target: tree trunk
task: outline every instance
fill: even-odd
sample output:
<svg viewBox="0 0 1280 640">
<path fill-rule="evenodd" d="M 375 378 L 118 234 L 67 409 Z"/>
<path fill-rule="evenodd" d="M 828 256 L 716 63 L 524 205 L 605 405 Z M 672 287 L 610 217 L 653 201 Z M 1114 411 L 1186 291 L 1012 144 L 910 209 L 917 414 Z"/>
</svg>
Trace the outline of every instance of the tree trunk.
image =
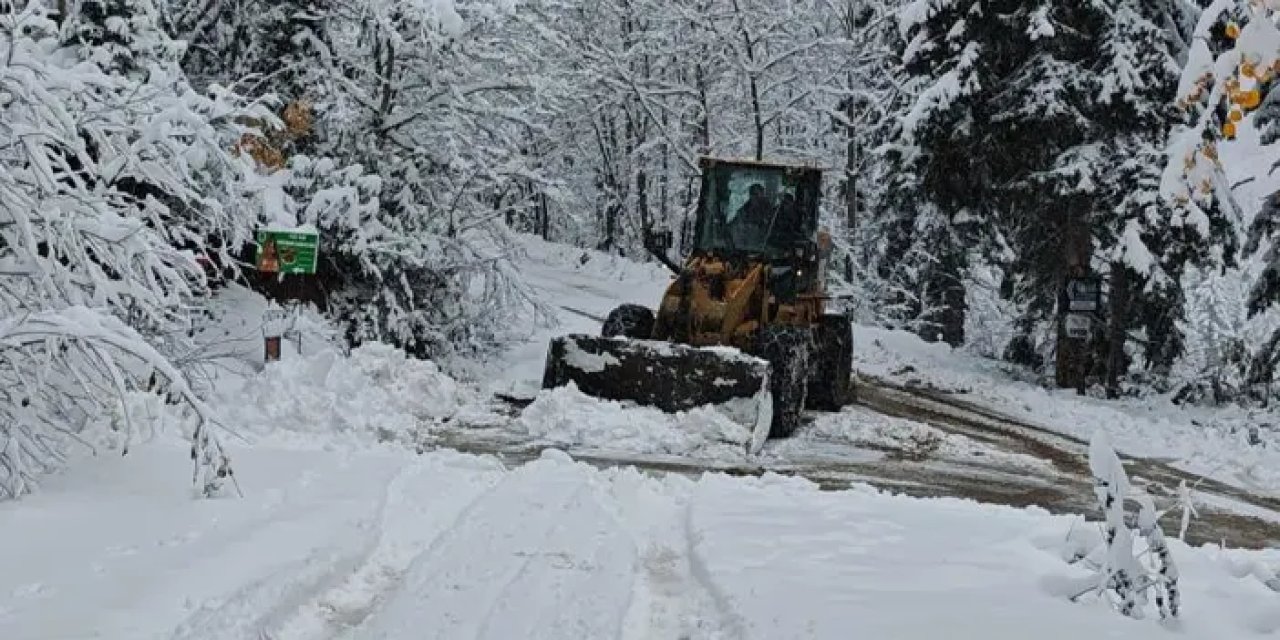
<svg viewBox="0 0 1280 640">
<path fill-rule="evenodd" d="M 710 152 L 709 93 L 703 68 L 700 64 L 695 66 L 695 71 L 700 103 L 700 112 L 695 131 L 695 138 L 701 143 L 698 151 L 699 155 L 705 155 Z"/>
<path fill-rule="evenodd" d="M 749 86 L 755 135 L 755 158 L 758 162 L 763 160 L 764 125 L 761 109 L 758 83 L 754 73 L 755 57 L 754 44 L 746 27 L 738 1 L 733 0 L 733 8 L 740 21 L 742 38 L 744 43 L 744 53 L 752 69 L 752 73 L 748 74 Z"/>
<path fill-rule="evenodd" d="M 759 161 L 763 160 L 764 129 L 759 98 L 758 84 L 754 76 L 750 81 L 750 90 L 753 113 L 755 132 L 755 160 Z"/>
<path fill-rule="evenodd" d="M 539 193 L 538 218 L 538 233 L 543 240 L 549 241 L 549 213 L 547 197 L 545 192 Z"/>
<path fill-rule="evenodd" d="M 1092 242 L 1088 226 L 1082 216 L 1068 212 L 1062 234 L 1061 254 L 1064 267 L 1058 283 L 1058 296 L 1059 300 L 1057 324 L 1056 373 L 1057 384 L 1062 388 L 1075 388 L 1081 395 L 1085 392 L 1090 358 L 1089 347 L 1091 340 L 1068 338 L 1065 317 L 1069 312 L 1069 304 L 1065 291 L 1067 279 L 1086 277 L 1090 271 L 1089 264 L 1092 251 Z"/>
<path fill-rule="evenodd" d="M 653 231 L 649 208 L 647 188 L 648 179 L 645 171 L 642 169 L 636 172 L 637 210 L 641 225 L 642 240 L 647 247 L 650 243 L 651 236 Z"/>
<path fill-rule="evenodd" d="M 1107 345 L 1106 389 L 1109 398 L 1119 397 L 1119 381 L 1125 367 L 1125 352 L 1127 316 L 1130 302 L 1129 271 L 1123 264 L 1113 263 L 1111 267 L 1109 311 L 1110 315 L 1108 326 Z"/>
<path fill-rule="evenodd" d="M 960 254 L 950 257 L 946 266 L 945 287 L 943 297 L 942 330 L 942 340 L 952 347 L 959 347 L 965 343 L 965 324 L 967 308 L 966 292 L 963 281 L 963 258 Z"/>
<path fill-rule="evenodd" d="M 845 126 L 846 144 L 845 190 L 846 220 L 846 243 L 851 249 L 854 245 L 858 220 L 858 168 L 860 160 L 859 147 L 854 131 L 851 125 L 854 117 L 854 102 L 849 99 L 846 109 L 846 116 L 847 122 Z M 846 281 L 851 283 L 854 279 L 854 264 L 852 250 L 845 256 L 844 267 Z"/>
</svg>

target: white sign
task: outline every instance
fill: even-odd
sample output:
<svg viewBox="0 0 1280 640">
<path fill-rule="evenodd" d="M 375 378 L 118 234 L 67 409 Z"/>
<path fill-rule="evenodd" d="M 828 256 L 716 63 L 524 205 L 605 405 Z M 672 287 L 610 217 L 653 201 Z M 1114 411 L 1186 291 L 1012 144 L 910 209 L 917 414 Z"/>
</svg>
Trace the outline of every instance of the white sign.
<svg viewBox="0 0 1280 640">
<path fill-rule="evenodd" d="M 1076 279 L 1068 282 L 1067 287 L 1067 295 L 1069 303 L 1069 310 L 1075 312 L 1099 312 L 1100 288 L 1098 281 L 1083 279 Z"/>
<path fill-rule="evenodd" d="M 1076 313 L 1071 313 L 1066 315 L 1064 324 L 1067 337 L 1075 339 L 1086 339 L 1090 337 L 1092 325 L 1092 319 L 1088 315 Z"/>
</svg>

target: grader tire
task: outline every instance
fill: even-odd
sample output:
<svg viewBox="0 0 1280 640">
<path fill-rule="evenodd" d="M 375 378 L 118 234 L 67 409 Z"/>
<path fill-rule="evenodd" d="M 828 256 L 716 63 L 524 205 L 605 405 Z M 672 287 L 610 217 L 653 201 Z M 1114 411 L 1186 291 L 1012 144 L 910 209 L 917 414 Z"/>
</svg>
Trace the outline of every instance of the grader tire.
<svg viewBox="0 0 1280 640">
<path fill-rule="evenodd" d="M 823 317 L 818 327 L 816 353 L 810 379 L 809 404 L 812 408 L 827 411 L 840 411 L 851 399 L 852 353 L 852 324 L 848 317 L 843 315 L 829 315 Z"/>
<path fill-rule="evenodd" d="M 601 335 L 605 337 L 622 337 L 634 339 L 647 339 L 652 337 L 655 323 L 655 313 L 650 309 L 641 305 L 631 304 L 623 304 L 610 312 L 603 323 Z"/>
<path fill-rule="evenodd" d="M 773 406 L 773 416 L 770 431 L 770 438 L 785 438 L 791 436 L 802 420 L 807 395 L 811 353 L 813 348 L 811 330 L 788 326 L 770 326 L 761 331 L 757 344 L 758 355 L 771 364 L 770 384 Z"/>
</svg>

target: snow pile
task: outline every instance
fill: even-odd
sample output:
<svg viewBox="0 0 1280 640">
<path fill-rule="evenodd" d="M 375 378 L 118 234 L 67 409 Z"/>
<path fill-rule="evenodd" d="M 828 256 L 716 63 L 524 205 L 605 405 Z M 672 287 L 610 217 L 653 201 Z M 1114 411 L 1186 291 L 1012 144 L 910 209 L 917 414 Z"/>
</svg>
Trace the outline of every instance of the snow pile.
<svg viewBox="0 0 1280 640">
<path fill-rule="evenodd" d="M 751 440 L 752 432 L 745 421 L 735 421 L 730 411 L 707 406 L 673 414 L 666 413 L 656 408 L 594 398 L 583 393 L 572 383 L 566 386 L 541 392 L 535 401 L 524 410 L 514 424 L 515 428 L 543 442 L 563 446 L 598 448 L 648 454 L 660 453 L 704 457 L 741 457 Z"/>
<path fill-rule="evenodd" d="M 359 440 L 400 440 L 420 429 L 453 416 L 462 408 L 477 401 L 476 392 L 447 376 L 432 362 L 410 358 L 402 350 L 374 342 L 353 350 L 349 357 L 330 349 L 306 357 L 288 357 L 270 364 L 262 371 L 222 390 L 223 417 L 231 428 L 263 435 L 303 434 L 309 436 L 320 434 L 353 435 Z"/>
</svg>

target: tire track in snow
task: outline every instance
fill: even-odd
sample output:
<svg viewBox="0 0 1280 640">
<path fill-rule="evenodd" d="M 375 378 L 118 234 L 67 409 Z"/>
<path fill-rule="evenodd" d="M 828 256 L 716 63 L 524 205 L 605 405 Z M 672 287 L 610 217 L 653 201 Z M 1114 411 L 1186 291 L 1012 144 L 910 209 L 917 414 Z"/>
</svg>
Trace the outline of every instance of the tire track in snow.
<svg viewBox="0 0 1280 640">
<path fill-rule="evenodd" d="M 438 528 L 448 527 L 457 513 L 497 480 L 499 465 L 493 464 L 493 474 L 477 473 L 474 461 L 469 468 L 452 468 L 449 462 L 409 460 L 388 479 L 370 517 L 344 523 L 346 528 L 304 557 L 284 564 L 197 611 L 172 632 L 171 640 L 209 640 L 257 638 L 267 640 L 288 637 L 314 638 L 332 635 L 343 614 L 359 615 L 362 603 L 371 605 L 379 594 L 378 587 L 393 583 L 395 548 L 389 542 L 413 543 L 412 536 L 430 536 L 418 528 L 406 525 L 406 519 L 424 518 L 422 511 L 443 504 L 442 515 L 431 514 L 424 517 L 439 519 Z M 453 489 L 442 504 L 439 496 L 441 485 Z M 313 523 L 304 518 L 301 524 L 332 526 L 333 522 Z M 405 511 L 415 505 L 406 498 L 419 498 L 416 510 Z M 241 546 L 256 541 L 252 538 L 237 541 Z M 431 522 L 409 521 L 429 528 Z M 406 541 L 395 540 L 407 533 L 411 538 Z M 279 535 L 278 527 L 263 529 Z M 461 490 L 468 481 L 475 485 Z"/>
<path fill-rule="evenodd" d="M 409 466 L 389 484 L 376 543 L 372 552 L 342 580 L 314 593 L 312 598 L 280 618 L 261 634 L 265 640 L 315 640 L 332 637 L 363 622 L 399 584 L 413 560 L 436 545 L 441 536 L 453 527 L 498 484 L 504 471 L 496 462 L 488 473 L 476 473 L 474 466 L 477 462 L 464 461 L 465 468 L 432 459 Z"/>
<path fill-rule="evenodd" d="M 701 591 L 707 595 L 714 606 L 714 611 L 720 628 L 724 631 L 724 636 L 714 636 L 740 640 L 748 637 L 746 623 L 734 610 L 730 604 L 726 595 L 716 584 L 705 562 L 697 550 L 701 537 L 696 530 L 694 520 L 694 502 L 691 498 L 682 511 L 687 554 L 691 577 Z"/>
<path fill-rule="evenodd" d="M 527 587 L 536 560 L 541 552 L 535 551 L 524 553 L 518 569 L 490 604 L 488 609 L 482 617 L 482 623 L 476 634 L 476 638 L 493 637 L 504 637 L 502 636 L 493 636 L 490 631 L 492 623 L 505 609 L 510 609 L 512 595 L 520 596 L 521 592 L 517 585 L 525 588 L 525 595 L 532 590 Z M 560 534 L 565 531 L 564 520 L 561 520 L 546 531 L 541 540 L 539 547 L 544 549 Z M 568 511 L 572 503 L 581 499 L 589 490 L 585 484 L 577 487 L 559 511 L 563 514 Z"/>
<path fill-rule="evenodd" d="M 575 463 L 546 459 L 532 462 L 508 474 L 498 486 L 479 500 L 429 549 L 413 561 L 394 595 L 348 637 L 363 640 L 413 638 L 481 638 L 506 640 L 510 638 L 608 638 L 620 635 L 635 573 L 635 547 L 590 490 L 590 470 Z"/>
<path fill-rule="evenodd" d="M 735 633 L 739 624 L 714 597 L 706 582 L 695 576 L 691 540 L 687 521 L 688 497 L 682 497 L 673 505 L 663 509 L 654 528 L 646 534 L 648 544 L 640 557 L 638 578 L 624 633 L 619 640 L 649 640 L 655 638 L 666 638 L 686 640 L 737 640 Z"/>
<path fill-rule="evenodd" d="M 327 541 L 330 545 L 313 550 L 303 558 L 286 563 L 214 602 L 205 604 L 170 633 L 171 640 L 231 640 L 249 638 L 270 638 L 266 630 L 275 626 L 282 617 L 301 606 L 313 594 L 333 586 L 371 556 L 380 533 L 378 516 L 385 513 L 392 486 L 410 469 L 407 464 L 389 479 L 375 510 L 374 530 L 371 535 L 358 532 L 369 525 L 360 519 L 350 523 L 350 528 L 335 539 Z M 281 535 L 281 526 L 257 528 L 247 539 L 238 539 L 226 546 L 247 545 L 263 535 Z M 354 535 L 361 539 L 355 544 L 345 547 L 342 538 Z M 309 517 L 298 522 L 308 523 Z"/>
</svg>

